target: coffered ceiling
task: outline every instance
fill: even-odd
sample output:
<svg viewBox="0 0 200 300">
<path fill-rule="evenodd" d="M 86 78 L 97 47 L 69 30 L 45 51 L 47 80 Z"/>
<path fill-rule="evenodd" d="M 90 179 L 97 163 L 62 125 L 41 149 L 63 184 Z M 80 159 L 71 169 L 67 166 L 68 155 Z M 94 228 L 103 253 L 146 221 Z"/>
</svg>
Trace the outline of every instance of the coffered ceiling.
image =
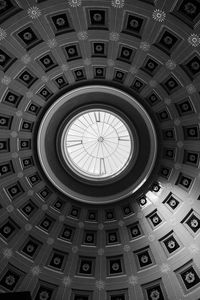
<svg viewBox="0 0 200 300">
<path fill-rule="evenodd" d="M 30 291 L 33 299 L 38 300 L 124 300 L 133 299 L 140 300 L 185 299 L 198 300 L 200 293 L 200 178 L 199 174 L 200 142 L 199 122 L 200 118 L 200 26 L 200 0 L 100 0 L 0 0 L 0 253 L 0 292 Z M 139 193 L 109 205 L 99 205 L 83 203 L 63 194 L 48 180 L 37 157 L 37 133 L 43 116 L 52 103 L 66 92 L 89 85 L 107 85 L 129 93 L 148 111 L 154 121 L 158 137 L 159 148 L 156 165 L 148 183 Z"/>
</svg>

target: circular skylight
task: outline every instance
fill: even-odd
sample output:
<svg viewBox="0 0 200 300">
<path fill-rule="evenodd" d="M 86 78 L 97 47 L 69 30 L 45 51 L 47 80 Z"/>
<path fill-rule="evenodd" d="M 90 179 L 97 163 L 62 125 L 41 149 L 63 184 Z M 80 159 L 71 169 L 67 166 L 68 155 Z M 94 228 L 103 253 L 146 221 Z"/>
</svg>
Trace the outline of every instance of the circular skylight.
<svg viewBox="0 0 200 300">
<path fill-rule="evenodd" d="M 90 109 L 81 112 L 71 119 L 65 127 L 62 134 L 61 143 L 62 154 L 67 164 L 74 172 L 82 177 L 92 180 L 103 180 L 115 177 L 121 173 L 127 166 L 132 156 L 134 149 L 134 143 L 132 134 L 126 122 L 117 114 L 107 109 Z"/>
</svg>

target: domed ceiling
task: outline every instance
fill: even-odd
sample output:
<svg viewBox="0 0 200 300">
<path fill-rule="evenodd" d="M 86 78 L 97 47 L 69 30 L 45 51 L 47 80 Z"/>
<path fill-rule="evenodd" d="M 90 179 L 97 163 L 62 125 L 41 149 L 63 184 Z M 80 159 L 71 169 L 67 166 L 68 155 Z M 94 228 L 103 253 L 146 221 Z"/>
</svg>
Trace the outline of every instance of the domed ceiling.
<svg viewBox="0 0 200 300">
<path fill-rule="evenodd" d="M 199 170 L 200 148 L 200 96 L 199 92 L 200 66 L 200 32 L 200 0 L 100 0 L 0 0 L 0 253 L 0 298 L 9 293 L 28 291 L 34 300 L 125 300 L 200 299 L 200 181 Z M 90 113 L 88 124 L 81 126 L 77 118 Z M 125 135 L 119 130 L 120 126 L 126 128 Z M 73 153 L 80 150 L 78 160 Z M 71 127 L 76 128 L 70 133 Z"/>
</svg>

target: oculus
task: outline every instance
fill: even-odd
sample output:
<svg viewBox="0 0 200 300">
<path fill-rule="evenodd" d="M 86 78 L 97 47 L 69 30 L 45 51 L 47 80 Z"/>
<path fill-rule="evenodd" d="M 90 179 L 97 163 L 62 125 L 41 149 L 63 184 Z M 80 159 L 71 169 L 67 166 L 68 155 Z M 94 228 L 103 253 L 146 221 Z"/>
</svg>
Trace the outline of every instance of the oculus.
<svg viewBox="0 0 200 300">
<path fill-rule="evenodd" d="M 78 114 L 68 123 L 64 129 L 61 140 L 62 146 L 62 154 L 68 166 L 76 173 L 81 176 L 94 180 L 108 179 L 114 177 L 123 171 L 129 162 L 134 150 L 134 143 L 132 135 L 128 126 L 122 118 L 111 111 L 103 109 L 89 109 Z"/>
</svg>

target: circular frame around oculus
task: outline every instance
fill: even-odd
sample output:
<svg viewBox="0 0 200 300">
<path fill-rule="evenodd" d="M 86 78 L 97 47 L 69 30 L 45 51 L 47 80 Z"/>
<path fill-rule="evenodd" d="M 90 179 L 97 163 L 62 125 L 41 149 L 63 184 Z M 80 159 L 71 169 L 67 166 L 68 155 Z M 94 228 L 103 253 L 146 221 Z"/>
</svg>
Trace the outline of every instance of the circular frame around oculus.
<svg viewBox="0 0 200 300">
<path fill-rule="evenodd" d="M 145 184 L 151 173 L 154 167 L 157 154 L 157 138 L 153 122 L 144 107 L 133 97 L 125 92 L 113 87 L 100 85 L 87 85 L 89 86 L 80 87 L 68 92 L 55 101 L 49 108 L 43 117 L 38 129 L 37 140 L 37 154 L 42 168 L 45 174 L 53 185 L 62 193 L 74 199 L 84 202 L 96 204 L 103 204 L 117 201 L 132 195 Z M 75 121 L 85 114 L 93 114 L 94 122 L 91 126 L 96 127 L 95 123 L 98 118 L 95 120 L 95 112 L 101 112 L 111 115 L 124 125 L 130 139 L 129 151 L 124 163 L 119 166 L 114 173 L 100 174 L 104 176 L 94 176 L 94 172 L 88 175 L 84 170 L 80 170 L 79 166 L 74 166 L 73 162 L 66 150 L 65 144 L 67 134 Z M 102 134 L 94 137 L 101 144 L 104 142 Z M 115 133 L 115 141 L 120 138 L 112 126 Z M 82 139 L 79 139 L 80 145 L 83 146 Z"/>
</svg>

